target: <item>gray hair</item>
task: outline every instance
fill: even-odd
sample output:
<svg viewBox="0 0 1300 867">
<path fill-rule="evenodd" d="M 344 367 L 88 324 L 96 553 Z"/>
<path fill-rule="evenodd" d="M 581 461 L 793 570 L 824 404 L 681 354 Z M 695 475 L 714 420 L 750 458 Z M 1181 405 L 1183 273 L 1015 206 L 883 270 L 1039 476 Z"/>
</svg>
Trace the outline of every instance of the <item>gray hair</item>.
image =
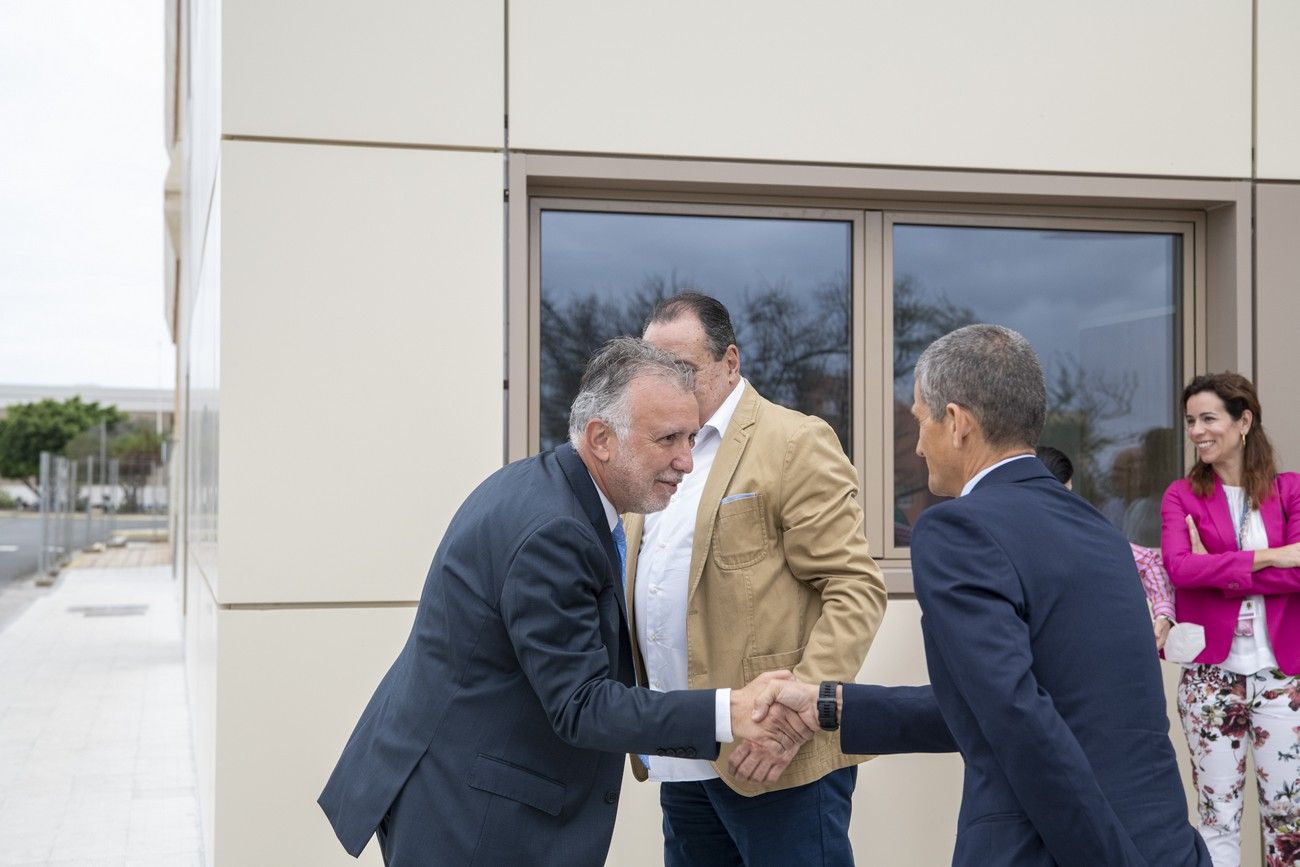
<svg viewBox="0 0 1300 867">
<path fill-rule="evenodd" d="M 1043 372 L 1036 354 L 1027 340 L 1015 330 L 992 324 L 973 324 L 953 331 L 935 341 L 924 350 L 914 368 L 920 396 L 932 419 L 941 419 L 949 402 L 964 407 L 973 414 L 989 444 L 997 447 L 1036 446 L 1043 429 L 1046 412 L 1046 392 Z"/>
<path fill-rule="evenodd" d="M 683 392 L 692 393 L 695 385 L 694 370 L 689 364 L 639 338 L 621 337 L 609 341 L 596 352 L 588 362 L 571 408 L 569 423 L 569 438 L 574 447 L 579 449 L 588 423 L 594 419 L 600 419 L 613 428 L 620 438 L 626 437 L 630 426 L 630 415 L 627 399 L 628 388 L 635 379 L 646 376 L 659 377 L 679 387 Z"/>
</svg>

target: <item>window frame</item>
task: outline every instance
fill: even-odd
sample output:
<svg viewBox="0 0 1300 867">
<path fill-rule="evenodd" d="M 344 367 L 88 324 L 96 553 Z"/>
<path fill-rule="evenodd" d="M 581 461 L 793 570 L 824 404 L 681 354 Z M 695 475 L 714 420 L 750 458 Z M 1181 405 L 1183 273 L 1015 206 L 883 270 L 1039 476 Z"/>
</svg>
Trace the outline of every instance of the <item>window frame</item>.
<svg viewBox="0 0 1300 867">
<path fill-rule="evenodd" d="M 1183 220 L 1103 217 L 1059 217 L 1010 213 L 984 214 L 915 210 L 891 210 L 883 213 L 882 271 L 884 284 L 890 290 L 882 294 L 877 329 L 889 340 L 888 351 L 883 352 L 883 367 L 873 405 L 881 421 L 881 439 L 884 444 L 892 443 L 894 431 L 893 378 L 893 230 L 896 225 L 916 225 L 982 228 L 1037 229 L 1179 235 L 1182 240 L 1182 291 L 1175 300 L 1175 313 L 1178 330 L 1176 351 L 1181 357 L 1181 382 L 1187 382 L 1198 368 L 1195 321 L 1198 310 L 1204 310 L 1204 300 L 1197 295 L 1203 291 L 1204 279 L 1197 280 L 1197 248 L 1198 226 L 1194 214 Z M 881 561 L 910 563 L 910 546 L 896 545 L 892 523 L 882 523 L 878 529 L 882 543 L 872 547 L 881 552 Z M 895 475 L 894 448 L 885 446 L 881 451 L 886 507 L 892 512 L 895 494 Z M 1183 455 L 1185 466 L 1189 455 L 1185 446 Z"/>
<path fill-rule="evenodd" d="M 506 151 L 505 324 L 503 458 L 509 462 L 529 455 L 529 404 L 540 397 L 533 351 L 538 247 L 532 200 L 561 201 L 565 207 L 609 201 L 638 205 L 701 205 L 712 212 L 728 206 L 761 209 L 765 215 L 782 208 L 862 211 L 862 242 L 854 245 L 864 292 L 854 302 L 863 305 L 862 327 L 867 348 L 876 340 L 880 350 L 860 353 L 864 388 L 853 395 L 878 414 L 883 405 L 885 345 L 884 285 L 893 283 L 882 254 L 876 263 L 868 262 L 868 250 L 884 249 L 884 214 L 900 211 L 910 220 L 917 214 L 997 218 L 1101 221 L 1104 231 L 1116 222 L 1133 221 L 1145 230 L 1160 221 L 1191 225 L 1192 244 L 1184 244 L 1184 304 L 1190 279 L 1191 306 L 1182 310 L 1182 364 L 1186 376 L 1225 367 L 1253 376 L 1255 345 L 1251 219 L 1252 190 L 1248 181 L 833 165 Z M 868 421 L 863 432 L 864 447 L 855 463 L 862 484 L 865 530 L 893 598 L 912 598 L 910 560 L 880 543 L 893 541 L 885 519 L 892 511 L 892 473 L 885 475 L 885 431 L 892 437 L 892 403 L 889 426 Z M 863 303 L 875 288 L 878 305 Z M 884 477 L 889 492 L 871 484 Z"/>
<path fill-rule="evenodd" d="M 860 301 L 866 291 L 864 284 L 863 213 L 856 210 L 812 207 L 770 207 L 739 205 L 720 205 L 613 199 L 602 200 L 540 197 L 529 200 L 529 259 L 528 318 L 533 325 L 528 334 L 528 398 L 526 406 L 528 454 L 535 454 L 540 448 L 540 368 L 541 346 L 540 312 L 541 296 L 541 215 L 543 211 L 665 215 L 699 217 L 729 217 L 840 222 L 850 224 L 850 293 L 853 306 L 850 352 L 850 395 L 852 406 L 849 435 L 854 455 L 861 457 L 867 453 L 864 433 L 866 428 L 864 390 L 866 386 L 861 360 L 865 352 L 864 313 Z M 854 461 L 858 477 L 859 503 L 863 502 L 864 479 L 862 463 Z M 745 353 L 741 346 L 741 371 L 743 376 Z"/>
</svg>

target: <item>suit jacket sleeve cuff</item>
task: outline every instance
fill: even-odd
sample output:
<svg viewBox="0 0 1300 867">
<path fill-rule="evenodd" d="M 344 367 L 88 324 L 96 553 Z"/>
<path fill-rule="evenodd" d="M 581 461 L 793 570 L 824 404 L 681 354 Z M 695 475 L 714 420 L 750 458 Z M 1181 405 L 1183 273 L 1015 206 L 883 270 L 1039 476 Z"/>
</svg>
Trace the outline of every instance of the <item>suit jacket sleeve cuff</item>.
<svg viewBox="0 0 1300 867">
<path fill-rule="evenodd" d="M 715 739 L 720 743 L 731 743 L 734 739 L 731 720 L 730 698 L 732 690 L 726 687 L 715 691 Z"/>
</svg>

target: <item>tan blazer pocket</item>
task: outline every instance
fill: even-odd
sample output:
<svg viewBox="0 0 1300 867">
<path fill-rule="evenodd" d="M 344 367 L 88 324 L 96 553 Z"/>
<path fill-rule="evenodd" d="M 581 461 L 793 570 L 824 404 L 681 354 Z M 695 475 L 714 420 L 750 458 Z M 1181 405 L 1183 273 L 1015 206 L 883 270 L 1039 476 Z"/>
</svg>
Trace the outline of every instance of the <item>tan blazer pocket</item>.
<svg viewBox="0 0 1300 867">
<path fill-rule="evenodd" d="M 767 672 L 781 670 L 791 670 L 801 661 L 805 651 L 806 646 L 795 650 L 763 655 L 752 655 L 745 658 L 742 662 L 742 673 L 747 683 L 760 674 Z"/>
<path fill-rule="evenodd" d="M 745 658 L 742 663 L 742 673 L 747 683 L 762 673 L 780 670 L 791 670 L 801 661 L 807 646 L 795 650 L 763 655 L 754 655 Z M 791 763 L 792 767 L 816 758 L 825 756 L 831 744 L 830 738 L 818 736 L 802 746 Z"/>
<path fill-rule="evenodd" d="M 767 513 L 764 493 L 758 492 L 752 496 L 721 503 L 718 510 L 713 543 L 714 561 L 723 570 L 741 569 L 758 563 L 766 556 L 769 542 L 766 517 Z"/>
</svg>

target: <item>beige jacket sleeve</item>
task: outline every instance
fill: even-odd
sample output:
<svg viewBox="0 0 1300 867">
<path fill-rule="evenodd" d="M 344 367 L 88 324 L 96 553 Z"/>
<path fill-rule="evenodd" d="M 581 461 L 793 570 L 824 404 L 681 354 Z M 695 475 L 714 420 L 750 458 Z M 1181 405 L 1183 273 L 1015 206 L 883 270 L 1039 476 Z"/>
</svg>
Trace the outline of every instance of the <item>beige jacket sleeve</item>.
<svg viewBox="0 0 1300 867">
<path fill-rule="evenodd" d="M 843 452 L 833 430 L 819 418 L 809 417 L 789 440 L 783 462 L 779 512 L 786 563 L 793 576 L 817 589 L 822 599 L 821 615 L 811 631 L 802 659 L 793 672 L 802 681 L 815 683 L 823 680 L 854 681 L 882 620 L 886 604 L 886 590 L 880 570 L 870 554 L 863 526 L 863 514 L 857 499 L 857 473 Z"/>
</svg>

